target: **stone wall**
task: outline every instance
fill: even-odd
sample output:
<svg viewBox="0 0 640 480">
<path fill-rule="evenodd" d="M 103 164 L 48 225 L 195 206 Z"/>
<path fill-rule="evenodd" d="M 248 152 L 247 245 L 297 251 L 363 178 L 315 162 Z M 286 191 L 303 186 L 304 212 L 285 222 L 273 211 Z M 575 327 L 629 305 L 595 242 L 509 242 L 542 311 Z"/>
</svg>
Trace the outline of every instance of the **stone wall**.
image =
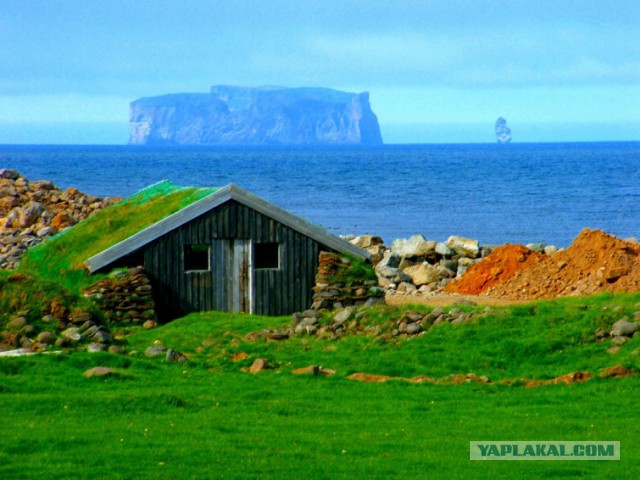
<svg viewBox="0 0 640 480">
<path fill-rule="evenodd" d="M 151 282 L 143 268 L 138 267 L 127 270 L 117 270 L 112 274 L 113 278 L 101 280 L 83 291 L 84 296 L 93 301 L 109 321 L 113 322 L 138 325 L 146 324 L 147 328 L 154 325 L 157 321 L 153 296 L 153 290 Z"/>
<path fill-rule="evenodd" d="M 384 301 L 384 290 L 377 286 L 377 280 L 359 280 L 345 274 L 351 265 L 351 261 L 347 258 L 338 254 L 327 252 L 319 252 L 319 265 L 316 277 L 316 284 L 314 288 L 313 303 L 312 308 L 316 310 L 325 309 L 339 309 L 349 306 L 360 306 Z"/>
</svg>

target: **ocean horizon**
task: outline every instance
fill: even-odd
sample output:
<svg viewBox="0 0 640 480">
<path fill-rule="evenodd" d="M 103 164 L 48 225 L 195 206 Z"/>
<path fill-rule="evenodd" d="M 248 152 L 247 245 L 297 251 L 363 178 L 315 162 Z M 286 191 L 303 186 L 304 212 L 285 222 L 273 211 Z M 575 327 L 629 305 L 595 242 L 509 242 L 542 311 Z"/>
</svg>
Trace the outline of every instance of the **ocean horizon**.
<svg viewBox="0 0 640 480">
<path fill-rule="evenodd" d="M 378 146 L 168 146 L 90 145 L 0 145 L 0 168 L 16 169 L 30 180 L 51 180 L 60 188 L 75 188 L 95 196 L 127 196 L 157 181 L 169 180 L 177 184 L 195 186 L 221 186 L 234 183 L 291 212 L 341 235 L 379 234 L 388 245 L 395 239 L 420 234 L 431 240 L 446 240 L 451 234 L 477 239 L 482 244 L 526 243 L 539 242 L 565 248 L 585 228 L 601 229 L 622 238 L 640 236 L 640 141 L 619 142 L 512 143 L 505 146 L 493 143 L 389 144 Z"/>
</svg>

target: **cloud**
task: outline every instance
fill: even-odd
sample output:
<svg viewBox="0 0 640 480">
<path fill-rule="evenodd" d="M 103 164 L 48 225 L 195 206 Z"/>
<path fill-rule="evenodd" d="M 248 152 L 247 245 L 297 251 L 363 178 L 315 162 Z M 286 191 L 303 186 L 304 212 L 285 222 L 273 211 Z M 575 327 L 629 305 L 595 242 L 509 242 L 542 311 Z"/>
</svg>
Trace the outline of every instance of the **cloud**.
<svg viewBox="0 0 640 480">
<path fill-rule="evenodd" d="M 542 28 L 528 29 L 523 25 L 514 25 L 502 28 L 478 27 L 472 31 L 456 30 L 431 32 L 413 31 L 374 33 L 362 32 L 307 35 L 291 49 L 285 51 L 255 52 L 250 58 L 256 71 L 264 72 L 268 76 L 285 75 L 304 84 L 310 79 L 325 78 L 333 85 L 352 84 L 379 86 L 388 84 L 474 87 L 564 85 L 613 84 L 623 85 L 640 81 L 640 43 L 629 42 L 638 34 L 624 29 L 611 30 L 589 28 L 583 25 L 563 24 L 552 24 Z"/>
</svg>

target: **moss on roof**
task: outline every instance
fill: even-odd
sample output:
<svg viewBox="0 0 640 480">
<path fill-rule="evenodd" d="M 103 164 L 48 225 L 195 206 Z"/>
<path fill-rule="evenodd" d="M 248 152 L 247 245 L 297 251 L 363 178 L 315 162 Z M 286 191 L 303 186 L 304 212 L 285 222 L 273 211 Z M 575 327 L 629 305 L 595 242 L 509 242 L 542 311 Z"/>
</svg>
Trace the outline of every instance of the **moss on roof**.
<svg viewBox="0 0 640 480">
<path fill-rule="evenodd" d="M 217 188 L 201 188 L 178 186 L 166 180 L 150 186 L 111 206 L 29 250 L 22 259 L 19 270 L 26 273 L 34 273 L 50 279 L 61 281 L 69 288 L 76 291 L 88 284 L 96 281 L 95 277 L 89 279 L 85 272 L 84 261 L 189 205 L 198 201 L 215 192 Z"/>
</svg>

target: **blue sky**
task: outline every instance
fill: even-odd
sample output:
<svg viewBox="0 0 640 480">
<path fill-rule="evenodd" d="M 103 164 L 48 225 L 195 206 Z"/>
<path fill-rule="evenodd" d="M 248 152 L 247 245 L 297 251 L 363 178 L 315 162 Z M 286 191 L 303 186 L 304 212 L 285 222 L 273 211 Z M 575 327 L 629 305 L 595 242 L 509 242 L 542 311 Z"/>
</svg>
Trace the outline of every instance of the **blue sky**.
<svg viewBox="0 0 640 480">
<path fill-rule="evenodd" d="M 128 103 L 138 98 L 176 92 L 207 92 L 213 84 L 245 85 L 318 86 L 358 92 L 368 90 L 386 143 L 492 142 L 495 118 L 506 117 L 515 141 L 565 141 L 640 140 L 640 1 L 636 0 L 525 0 L 323 1 L 77 0 L 0 0 L 0 143 L 125 143 L 128 135 Z"/>
</svg>

